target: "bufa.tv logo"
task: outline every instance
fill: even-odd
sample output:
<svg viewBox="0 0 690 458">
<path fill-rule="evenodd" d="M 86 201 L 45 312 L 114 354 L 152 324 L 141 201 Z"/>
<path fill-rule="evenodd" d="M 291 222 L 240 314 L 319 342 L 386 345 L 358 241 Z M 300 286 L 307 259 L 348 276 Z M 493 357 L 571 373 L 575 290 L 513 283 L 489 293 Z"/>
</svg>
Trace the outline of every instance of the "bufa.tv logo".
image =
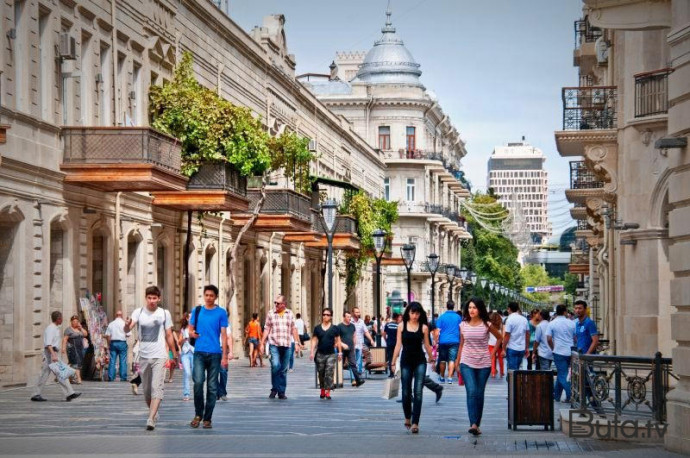
<svg viewBox="0 0 690 458">
<path fill-rule="evenodd" d="M 588 410 L 569 410 L 569 424 L 568 437 L 575 438 L 614 439 L 643 439 L 654 437 L 663 438 L 668 428 L 668 424 L 662 424 L 649 420 L 642 420 L 632 419 L 620 420 L 618 416 L 614 415 L 613 419 L 597 418 Z"/>
</svg>

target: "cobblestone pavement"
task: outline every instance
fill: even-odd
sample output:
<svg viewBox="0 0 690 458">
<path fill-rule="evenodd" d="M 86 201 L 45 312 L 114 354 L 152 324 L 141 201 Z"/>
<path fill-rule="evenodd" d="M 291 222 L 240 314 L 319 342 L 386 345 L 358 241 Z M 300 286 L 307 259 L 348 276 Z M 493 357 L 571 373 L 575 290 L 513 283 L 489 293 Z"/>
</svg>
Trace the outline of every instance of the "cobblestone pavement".
<svg viewBox="0 0 690 458">
<path fill-rule="evenodd" d="M 46 388 L 43 395 L 51 402 L 39 403 L 30 402 L 31 387 L 0 391 L 0 456 L 107 455 L 160 455 L 201 457 L 221 453 L 226 456 L 299 456 L 420 455 L 525 455 L 586 454 L 590 456 L 677 456 L 664 451 L 660 444 L 633 444 L 621 442 L 571 439 L 559 431 L 548 432 L 539 427 L 524 427 L 515 432 L 507 429 L 507 389 L 505 380 L 489 380 L 481 437 L 477 438 L 467 434 L 468 425 L 464 387 L 446 384 L 442 401 L 436 406 L 433 393 L 425 389 L 419 435 L 411 435 L 404 429 L 401 404 L 381 398 L 384 381 L 369 379 L 361 388 L 346 387 L 333 393 L 332 402 L 320 400 L 314 385 L 314 365 L 306 358 L 296 360 L 295 372 L 288 375 L 287 401 L 269 400 L 270 368 L 250 368 L 241 360 L 230 363 L 229 401 L 218 401 L 214 414 L 212 430 L 193 430 L 187 425 L 193 416 L 193 402 L 182 402 L 180 371 L 176 371 L 173 383 L 167 385 L 157 428 L 152 432 L 145 431 L 146 409 L 142 396 L 133 396 L 128 383 L 85 382 L 76 389 L 84 394 L 72 403 L 66 403 L 58 386 L 53 383 Z"/>
</svg>

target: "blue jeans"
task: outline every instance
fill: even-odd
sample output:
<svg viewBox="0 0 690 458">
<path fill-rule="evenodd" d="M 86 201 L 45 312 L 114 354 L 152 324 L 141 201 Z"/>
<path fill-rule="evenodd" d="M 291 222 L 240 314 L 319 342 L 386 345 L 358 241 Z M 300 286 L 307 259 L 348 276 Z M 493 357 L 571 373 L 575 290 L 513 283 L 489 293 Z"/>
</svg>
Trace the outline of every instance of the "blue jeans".
<svg viewBox="0 0 690 458">
<path fill-rule="evenodd" d="M 465 384 L 467 399 L 467 406 L 470 425 L 475 425 L 480 426 L 483 413 L 485 389 L 491 371 L 491 367 L 481 368 L 474 368 L 470 367 L 465 364 L 460 364 L 460 371 Z"/>
<path fill-rule="evenodd" d="M 218 384 L 218 375 L 221 363 L 222 354 L 218 353 L 209 353 L 196 351 L 194 354 L 193 367 L 194 397 L 195 415 L 201 417 L 205 421 L 210 421 L 213 413 L 217 398 Z M 206 400 L 204 403 L 204 382 L 206 382 Z"/>
<path fill-rule="evenodd" d="M 289 365 L 289 369 L 293 369 L 294 363 L 295 345 L 294 341 L 292 344 L 291 342 L 290 352 Z"/>
<path fill-rule="evenodd" d="M 506 348 L 506 354 L 507 370 L 519 370 L 521 366 L 524 356 L 525 352 L 511 349 L 512 348 Z"/>
<path fill-rule="evenodd" d="M 190 352 L 181 354 L 181 361 L 183 368 L 183 397 L 190 397 L 190 383 L 189 381 L 192 376 L 192 369 L 193 365 L 194 353 Z"/>
<path fill-rule="evenodd" d="M 269 349 L 271 357 L 271 379 L 272 387 L 271 391 L 280 394 L 285 394 L 287 383 L 287 373 L 289 365 L 290 351 L 290 347 L 270 345 Z"/>
<path fill-rule="evenodd" d="M 108 371 L 109 381 L 114 381 L 116 372 L 116 363 L 119 355 L 119 372 L 121 381 L 127 381 L 127 343 L 124 341 L 112 341 L 109 346 L 110 350 L 110 359 Z"/>
<path fill-rule="evenodd" d="M 217 396 L 219 400 L 222 397 L 227 396 L 227 387 L 228 373 L 228 369 L 221 366 L 219 369 L 218 383 Z"/>
<path fill-rule="evenodd" d="M 362 348 L 356 348 L 355 351 L 355 358 L 358 372 L 361 374 L 363 371 L 362 352 Z"/>
<path fill-rule="evenodd" d="M 554 398 L 556 401 L 560 401 L 563 390 L 565 390 L 566 396 L 566 400 L 570 402 L 571 394 L 571 386 L 567 379 L 571 361 L 571 356 L 558 355 L 554 353 L 553 355 L 557 373 L 557 377 L 554 389 Z"/>
<path fill-rule="evenodd" d="M 411 419 L 411 424 L 418 425 L 420 419 L 423 395 L 423 390 L 426 372 L 426 362 L 415 365 L 411 365 L 401 364 L 402 403 L 405 419 Z M 412 381 L 414 377 L 414 391 L 412 387 Z"/>
<path fill-rule="evenodd" d="M 539 370 L 551 370 L 551 368 L 552 360 L 539 356 L 538 355 Z"/>
</svg>

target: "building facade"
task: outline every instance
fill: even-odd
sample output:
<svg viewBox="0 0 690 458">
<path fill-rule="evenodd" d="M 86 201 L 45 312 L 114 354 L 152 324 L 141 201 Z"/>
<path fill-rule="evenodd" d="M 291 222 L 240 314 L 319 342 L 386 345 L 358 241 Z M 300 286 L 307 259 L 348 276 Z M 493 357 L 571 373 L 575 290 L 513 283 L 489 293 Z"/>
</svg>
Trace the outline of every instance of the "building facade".
<svg viewBox="0 0 690 458">
<path fill-rule="evenodd" d="M 560 155 L 571 157 L 571 188 L 565 194 L 576 206 L 570 211 L 578 223 L 579 250 L 573 253 L 571 271 L 590 276 L 589 299 L 601 302 L 601 331 L 611 341 L 615 354 L 651 357 L 658 351 L 673 358 L 673 370 L 679 380 L 668 394 L 668 430 L 664 438 L 667 448 L 690 454 L 688 430 L 690 423 L 690 302 L 690 187 L 690 159 L 687 148 L 687 137 L 690 129 L 690 5 L 687 1 L 666 0 L 651 2 L 628 0 L 614 2 L 584 0 L 584 16 L 575 23 L 576 38 L 574 60 L 580 74 L 578 86 L 563 88 L 563 129 L 555 134 Z"/>
<path fill-rule="evenodd" d="M 302 313 L 309 325 L 318 322 L 324 298 L 324 245 L 309 197 L 296 195 L 275 175 L 266 208 L 269 213 L 242 238 L 235 269 L 236 289 L 232 302 L 228 302 L 229 254 L 257 192 L 191 190 L 186 178 L 179 175 L 179 141 L 148 129 L 148 86 L 169 81 L 183 50 L 192 52 L 197 80 L 235 104 L 251 108 L 273 135 L 288 129 L 310 139 L 319 159 L 310 165 L 312 175 L 343 181 L 378 197 L 383 193 L 384 164 L 382 153 L 371 147 L 344 118 L 335 115 L 294 78 L 295 59 L 288 51 L 282 15 L 266 16 L 263 25 L 247 33 L 208 0 L 173 2 L 159 0 L 107 2 L 101 1 L 16 0 L 2 4 L 2 29 L 9 37 L 0 54 L 2 98 L 0 149 L 0 333 L 1 339 L 0 386 L 33 382 L 41 363 L 42 333 L 52 311 L 60 310 L 66 317 L 77 311 L 77 300 L 88 291 L 101 294 L 109 317 L 119 308 L 127 315 L 143 304 L 145 286 L 156 284 L 163 288 L 163 303 L 177 320 L 184 309 L 201 302 L 202 285 L 212 283 L 221 287 L 220 305 L 229 307 L 239 356 L 243 329 L 254 311 L 263 317 L 277 293 L 284 293 L 292 310 Z M 223 209 L 243 206 L 243 210 L 192 216 L 189 255 L 185 260 L 188 214 L 206 208 L 198 196 L 211 197 L 222 195 Z M 367 314 L 374 311 L 370 269 L 363 276 L 356 300 Z M 336 270 L 334 294 L 338 310 L 344 301 L 344 278 Z M 338 199 L 343 190 L 324 186 L 321 190 Z M 186 286 L 183 273 L 186 262 L 190 281 Z"/>
<path fill-rule="evenodd" d="M 531 233 L 533 242 L 540 245 L 551 236 L 551 226 L 548 220 L 548 175 L 544 167 L 545 158 L 543 152 L 524 141 L 524 136 L 522 141 L 495 147 L 488 162 L 487 187 L 493 189 L 494 193 L 498 195 L 498 202 L 507 209 L 513 212 L 519 211 Z"/>
<path fill-rule="evenodd" d="M 368 52 L 338 52 L 328 74 L 306 74 L 298 78 L 327 106 L 353 123 L 355 131 L 370 145 L 382 154 L 387 167 L 384 182 L 384 198 L 399 203 L 399 221 L 394 225 L 393 256 L 399 257 L 401 246 L 410 242 L 416 246 L 415 264 L 412 269 L 411 299 L 421 301 L 428 310 L 431 303 L 431 276 L 426 267 L 427 254 L 438 253 L 442 264 L 460 264 L 460 242 L 469 237 L 460 214 L 462 200 L 469 196 L 468 186 L 460 169 L 460 161 L 467 153 L 464 142 L 437 100 L 422 84 L 420 67 L 405 46 L 393 26 L 389 9 L 381 37 Z M 386 266 L 382 295 L 407 297 L 407 272 L 403 266 Z M 460 286 L 456 284 L 453 292 L 444 274 L 440 271 L 435 283 L 436 305 L 444 303 L 446 297 L 458 300 Z"/>
</svg>

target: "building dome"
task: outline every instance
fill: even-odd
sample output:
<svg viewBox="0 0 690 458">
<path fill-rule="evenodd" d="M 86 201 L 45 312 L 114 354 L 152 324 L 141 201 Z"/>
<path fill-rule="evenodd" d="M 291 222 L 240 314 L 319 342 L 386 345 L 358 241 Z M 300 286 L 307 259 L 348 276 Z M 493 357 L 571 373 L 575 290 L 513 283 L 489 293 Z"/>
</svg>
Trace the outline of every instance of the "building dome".
<svg viewBox="0 0 690 458">
<path fill-rule="evenodd" d="M 420 66 L 414 59 L 409 51 L 404 45 L 402 40 L 396 35 L 396 31 L 391 22 L 391 11 L 388 9 L 386 23 L 382 30 L 383 36 L 375 42 L 374 46 L 366 55 L 353 82 L 357 82 L 373 84 L 399 84 L 423 87 L 419 79 L 421 73 Z"/>
</svg>

